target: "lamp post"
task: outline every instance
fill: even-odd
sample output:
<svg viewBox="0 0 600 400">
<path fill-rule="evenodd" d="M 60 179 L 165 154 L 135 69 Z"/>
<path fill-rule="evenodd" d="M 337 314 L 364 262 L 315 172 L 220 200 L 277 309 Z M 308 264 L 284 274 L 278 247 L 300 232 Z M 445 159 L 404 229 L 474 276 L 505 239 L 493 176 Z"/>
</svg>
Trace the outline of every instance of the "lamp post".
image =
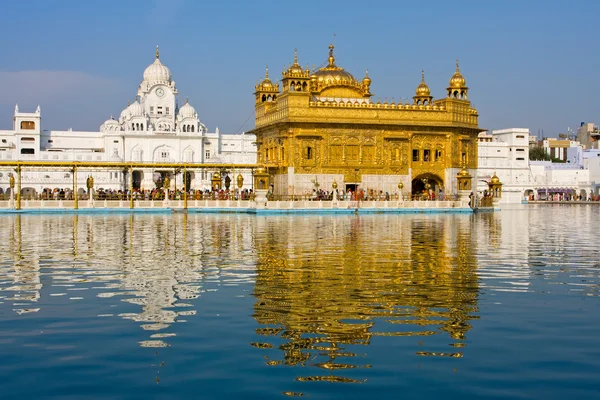
<svg viewBox="0 0 600 400">
<path fill-rule="evenodd" d="M 21 168 L 22 167 L 18 166 L 15 170 L 17 173 L 17 180 L 16 185 L 17 183 L 16 196 L 16 209 L 19 210 L 21 209 Z"/>
<path fill-rule="evenodd" d="M 397 186 L 400 192 L 399 196 L 401 201 L 402 199 L 403 201 L 403 189 L 404 185 L 403 185 L 402 181 L 400 181 Z"/>
<path fill-rule="evenodd" d="M 77 184 L 77 168 L 74 166 L 71 171 L 72 172 L 73 180 L 73 187 L 74 209 L 78 209 L 78 202 L 77 189 L 78 191 Z"/>
<path fill-rule="evenodd" d="M 337 191 L 338 185 L 335 179 L 334 182 L 332 184 L 333 194 L 332 199 L 337 202 L 338 198 L 338 194 Z"/>
<path fill-rule="evenodd" d="M 242 194 L 242 189 L 244 181 L 244 179 L 242 175 L 240 174 L 237 175 L 236 181 L 238 189 L 238 200 L 241 200 Z"/>
<path fill-rule="evenodd" d="M 94 204 L 93 193 L 94 179 L 90 174 L 86 180 L 86 185 L 88 193 L 88 203 L 93 205 Z"/>
<path fill-rule="evenodd" d="M 9 184 L 11 191 L 11 196 L 10 201 L 12 206 L 14 207 L 15 205 L 15 196 L 14 191 L 15 183 L 15 179 L 12 173 L 11 172 L 9 180 Z"/>
</svg>

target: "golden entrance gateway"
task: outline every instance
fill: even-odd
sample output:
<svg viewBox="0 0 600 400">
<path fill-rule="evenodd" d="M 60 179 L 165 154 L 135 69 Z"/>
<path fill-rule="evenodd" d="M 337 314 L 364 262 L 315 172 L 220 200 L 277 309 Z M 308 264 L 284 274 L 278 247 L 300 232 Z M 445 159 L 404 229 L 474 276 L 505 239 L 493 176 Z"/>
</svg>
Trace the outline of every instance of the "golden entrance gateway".
<svg viewBox="0 0 600 400">
<path fill-rule="evenodd" d="M 422 74 L 412 102 L 374 101 L 368 71 L 361 81 L 335 63 L 334 46 L 330 44 L 327 62 L 323 68 L 310 70 L 301 66 L 295 52 L 293 64 L 283 71 L 281 82 L 274 83 L 269 77 L 268 67 L 264 79 L 255 86 L 256 128 L 251 132 L 257 135 L 258 163 L 266 166 L 275 195 L 300 195 L 320 190 L 330 191 L 335 184 L 344 191 L 365 190 L 400 195 L 458 195 L 456 175 L 464 168 L 472 174 L 477 167 L 478 113 L 469 100 L 466 82 L 459 69 L 458 59 L 444 98 L 434 100 Z"/>
</svg>

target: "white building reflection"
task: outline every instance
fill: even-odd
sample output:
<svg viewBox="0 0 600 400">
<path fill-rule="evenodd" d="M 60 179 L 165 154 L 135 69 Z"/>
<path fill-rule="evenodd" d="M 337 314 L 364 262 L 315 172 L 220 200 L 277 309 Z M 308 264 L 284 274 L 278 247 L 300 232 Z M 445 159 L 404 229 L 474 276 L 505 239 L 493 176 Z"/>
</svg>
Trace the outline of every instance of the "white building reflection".
<svg viewBox="0 0 600 400">
<path fill-rule="evenodd" d="M 10 304 L 18 314 L 40 311 L 43 297 L 64 297 L 74 301 L 93 297 L 118 299 L 139 306 L 140 312 L 117 313 L 121 317 L 138 322 L 143 329 L 149 331 L 153 340 L 175 335 L 166 331 L 173 323 L 180 322 L 197 313 L 192 302 L 205 292 L 205 283 L 236 284 L 253 281 L 253 274 L 248 272 L 248 266 L 252 268 L 252 224 L 237 221 L 237 216 L 217 218 L 198 214 L 189 216 L 165 214 L 147 215 L 57 215 L 4 216 L 0 229 L 8 240 L 2 244 L 4 256 L 0 265 L 0 303 Z M 167 345 L 163 340 L 141 341 L 142 346 L 159 347 Z M 108 312 L 100 315 L 106 317 L 113 315 Z"/>
</svg>

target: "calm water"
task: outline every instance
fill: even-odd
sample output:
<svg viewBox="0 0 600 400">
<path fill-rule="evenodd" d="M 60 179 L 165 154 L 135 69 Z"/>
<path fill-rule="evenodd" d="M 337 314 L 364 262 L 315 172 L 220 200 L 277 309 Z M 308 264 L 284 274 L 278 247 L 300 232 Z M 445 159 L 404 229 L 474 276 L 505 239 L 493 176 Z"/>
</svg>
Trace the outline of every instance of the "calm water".
<svg viewBox="0 0 600 400">
<path fill-rule="evenodd" d="M 261 399 L 303 395 L 315 399 L 441 398 L 600 398 L 600 265 L 598 247 L 599 207 L 587 206 L 530 206 L 526 209 L 475 215 L 248 216 L 244 215 L 52 215 L 0 216 L 0 397 L 4 399 L 43 398 L 228 398 Z"/>
</svg>

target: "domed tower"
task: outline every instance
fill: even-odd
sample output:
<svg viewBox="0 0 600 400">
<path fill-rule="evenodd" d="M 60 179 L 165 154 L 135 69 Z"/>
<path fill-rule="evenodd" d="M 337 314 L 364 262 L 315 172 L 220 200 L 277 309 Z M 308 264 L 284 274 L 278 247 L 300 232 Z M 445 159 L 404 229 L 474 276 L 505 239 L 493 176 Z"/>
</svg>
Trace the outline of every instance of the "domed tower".
<svg viewBox="0 0 600 400">
<path fill-rule="evenodd" d="M 368 70 L 367 68 L 365 76 L 362 81 L 362 84 L 365 94 L 366 95 L 370 97 L 372 94 L 370 92 L 371 79 L 370 79 L 368 74 Z"/>
<path fill-rule="evenodd" d="M 255 87 L 255 92 L 256 104 L 260 103 L 269 102 L 276 100 L 279 92 L 279 86 L 278 82 L 275 86 L 269 78 L 268 65 L 266 68 L 265 78 L 259 83 Z"/>
<path fill-rule="evenodd" d="M 309 68 L 303 69 L 298 62 L 297 49 L 294 49 L 294 63 L 282 72 L 282 86 L 283 92 L 308 92 L 310 84 L 310 73 Z"/>
<path fill-rule="evenodd" d="M 168 67 L 161 63 L 159 50 L 157 45 L 154 62 L 146 68 L 143 74 L 143 79 L 138 90 L 138 95 L 140 98 L 140 104 L 149 120 L 145 129 L 152 127 L 155 131 L 164 132 L 171 132 L 175 130 L 176 100 L 177 91 L 175 83 L 172 79 L 171 72 Z"/>
<path fill-rule="evenodd" d="M 463 100 L 468 100 L 468 88 L 466 85 L 466 80 L 460 72 L 458 58 L 456 61 L 456 70 L 454 74 L 451 78 L 447 89 L 448 93 L 448 98 L 458 99 Z"/>
<path fill-rule="evenodd" d="M 424 72 L 422 69 L 422 79 L 420 83 L 416 89 L 415 96 L 413 96 L 413 104 L 420 105 L 427 105 L 432 103 L 433 98 L 430 93 L 430 90 L 424 79 Z"/>
<path fill-rule="evenodd" d="M 372 95 L 369 90 L 371 81 L 368 75 L 360 82 L 350 73 L 335 64 L 334 50 L 334 46 L 330 44 L 329 51 L 328 64 L 311 75 L 311 91 L 320 97 L 325 98 L 338 98 L 369 99 Z"/>
</svg>

